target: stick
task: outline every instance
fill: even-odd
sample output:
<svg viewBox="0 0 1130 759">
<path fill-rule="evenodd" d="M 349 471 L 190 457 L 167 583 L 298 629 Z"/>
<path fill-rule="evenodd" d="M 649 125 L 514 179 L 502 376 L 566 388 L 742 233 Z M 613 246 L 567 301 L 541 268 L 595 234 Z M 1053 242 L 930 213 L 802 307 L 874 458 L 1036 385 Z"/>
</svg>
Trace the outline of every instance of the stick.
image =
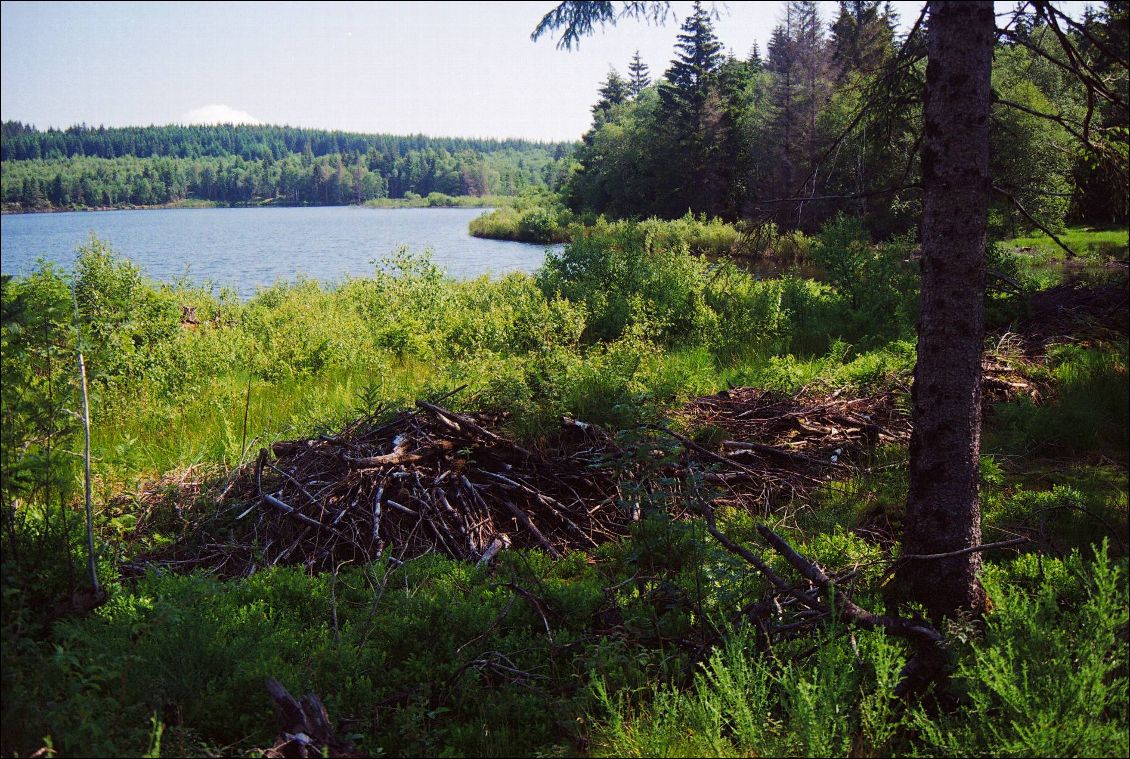
<svg viewBox="0 0 1130 759">
<path fill-rule="evenodd" d="M 548 638 L 551 644 L 553 643 L 553 637 L 547 615 L 540 600 L 529 591 L 513 583 L 505 583 L 504 588 L 505 586 L 521 596 L 531 605 L 541 618 Z"/>
<path fill-rule="evenodd" d="M 552 557 L 559 558 L 561 554 L 555 549 L 545 536 L 533 523 L 527 514 L 509 499 L 501 499 L 508 508 L 515 516 L 536 538 Z"/>
<path fill-rule="evenodd" d="M 337 531 L 302 513 L 272 495 L 263 492 L 261 484 L 261 474 L 263 466 L 266 462 L 267 449 L 260 449 L 260 453 L 256 463 L 255 476 L 256 488 L 260 497 L 266 502 L 300 522 L 319 529 L 327 531 L 340 538 L 344 538 Z"/>
<path fill-rule="evenodd" d="M 827 461 L 800 453 L 786 450 L 772 446 L 758 443 L 742 441 L 727 440 L 722 442 L 722 446 L 727 449 L 737 451 L 748 450 L 775 455 L 821 466 L 844 466 L 838 462 Z"/>
<path fill-rule="evenodd" d="M 510 447 L 528 457 L 532 457 L 532 453 L 526 449 L 485 429 L 464 415 L 457 414 L 425 401 L 418 400 L 416 405 L 432 412 L 450 424 L 455 423 L 456 431 L 460 431 L 458 425 L 463 425 L 493 441 Z"/>
<path fill-rule="evenodd" d="M 89 404 L 84 357 L 80 346 L 78 353 L 78 363 L 81 380 L 81 387 L 83 406 L 84 451 L 84 494 L 86 518 L 88 557 L 88 571 L 93 589 L 96 594 L 101 594 L 101 587 L 98 579 L 95 558 L 92 517 L 91 453 L 90 434 Z"/>
<path fill-rule="evenodd" d="M 239 462 L 242 466 L 244 457 L 246 454 L 246 438 L 248 423 L 252 381 L 252 368 L 251 364 L 255 355 L 254 350 L 248 364 L 248 378 L 245 402 L 241 439 L 241 454 Z"/>
<path fill-rule="evenodd" d="M 499 552 L 509 547 L 510 540 L 506 533 L 498 533 L 493 538 L 490 544 L 478 561 L 477 566 L 481 567 L 490 563 Z"/>
<path fill-rule="evenodd" d="M 76 331 L 76 338 L 83 407 L 84 451 L 84 499 L 85 503 L 88 559 L 88 572 L 90 576 L 93 592 L 96 598 L 105 597 L 97 576 L 93 532 L 92 512 L 91 457 L 89 403 L 84 357 L 82 350 L 82 333 L 76 287 L 72 281 L 72 298 Z"/>
<path fill-rule="evenodd" d="M 420 516 L 418 512 L 403 505 L 391 499 L 385 499 L 385 503 L 391 507 L 409 516 L 418 517 Z"/>
<path fill-rule="evenodd" d="M 1029 541 L 1028 537 L 1017 537 L 1009 540 L 974 546 L 959 550 L 949 552 L 932 554 L 915 554 L 900 556 L 897 561 L 920 561 L 933 560 L 956 557 L 973 553 L 1015 546 Z"/>
<path fill-rule="evenodd" d="M 381 499 L 384 489 L 384 484 L 382 480 L 375 494 L 373 504 L 373 514 L 372 539 L 375 543 L 378 539 L 378 534 L 381 517 Z"/>
<path fill-rule="evenodd" d="M 720 455 L 698 444 L 686 437 L 659 425 L 644 425 L 647 427 L 667 434 L 679 441 L 684 445 L 728 466 L 736 468 L 758 480 L 764 479 L 766 473 L 760 473 L 733 460 Z M 794 473 L 799 477 L 805 478 L 816 484 L 823 484 L 820 479 L 801 473 Z"/>
<path fill-rule="evenodd" d="M 596 547 L 595 541 L 576 525 L 564 512 L 565 507 L 553 498 L 510 478 L 484 470 L 479 473 L 512 487 L 520 489 L 532 495 L 544 504 L 570 528 L 578 537 Z"/>
</svg>

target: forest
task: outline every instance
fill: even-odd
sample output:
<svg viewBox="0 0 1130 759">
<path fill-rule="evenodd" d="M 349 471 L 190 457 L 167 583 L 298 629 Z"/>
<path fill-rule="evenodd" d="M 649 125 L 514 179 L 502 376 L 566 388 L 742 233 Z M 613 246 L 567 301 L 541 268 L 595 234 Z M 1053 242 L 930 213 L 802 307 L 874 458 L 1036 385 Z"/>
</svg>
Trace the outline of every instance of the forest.
<svg viewBox="0 0 1130 759">
<path fill-rule="evenodd" d="M 568 171 L 571 146 L 512 140 L 479 140 L 417 136 L 368 135 L 282 127 L 233 125 L 111 128 L 80 126 L 42 131 L 18 122 L 5 122 L 2 127 L 3 170 L 0 191 L 5 212 L 165 205 L 198 200 L 221 205 L 343 205 L 440 193 L 449 196 L 509 196 L 540 188 L 556 189 Z"/>
<path fill-rule="evenodd" d="M 1043 1 L 994 17 L 993 2 L 930 2 L 909 25 L 876 0 L 820 4 L 789 0 L 765 49 L 725 55 L 708 5 L 682 18 L 670 68 L 653 73 L 635 56 L 596 92 L 591 127 L 576 145 L 384 138 L 268 127 L 37 130 L 4 125 L 5 208 L 11 174 L 45 188 L 70 167 L 104 168 L 115 183 L 206 167 L 347 177 L 363 163 L 383 196 L 301 194 L 288 203 L 352 202 L 428 194 L 517 196 L 471 223 L 471 234 L 560 243 L 535 273 L 453 280 L 423 251 L 401 250 L 360 279 L 280 282 L 245 300 L 222 288 L 150 280 L 128 259 L 93 237 L 70 271 L 49 265 L 2 282 L 2 755 L 287 756 L 1126 756 L 1130 751 L 1130 486 L 1130 305 L 1128 301 L 1128 3 L 1110 0 L 1076 18 Z M 629 35 L 631 23 L 672 23 L 667 3 L 559 2 L 532 34 L 570 49 L 595 31 Z M 399 166 L 420 165 L 417 183 L 464 161 L 506 185 L 391 184 Z"/>
</svg>

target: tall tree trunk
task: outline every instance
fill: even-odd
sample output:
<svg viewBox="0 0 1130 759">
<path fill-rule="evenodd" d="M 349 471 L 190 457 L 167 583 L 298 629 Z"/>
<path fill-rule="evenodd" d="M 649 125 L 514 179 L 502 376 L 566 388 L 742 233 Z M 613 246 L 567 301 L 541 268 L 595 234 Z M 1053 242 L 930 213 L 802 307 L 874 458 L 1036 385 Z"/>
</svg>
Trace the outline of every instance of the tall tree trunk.
<svg viewBox="0 0 1130 759">
<path fill-rule="evenodd" d="M 994 10 L 992 1 L 963 2 L 930 0 L 928 23 L 928 59 L 925 95 L 922 171 L 925 199 L 922 227 L 921 296 L 916 367 L 913 388 L 913 431 L 910 449 L 910 483 L 903 545 L 905 554 L 933 554 L 957 551 L 980 543 L 979 470 L 981 411 L 981 363 L 983 343 L 984 254 L 987 212 L 990 191 L 989 150 L 990 77 L 994 35 Z M 980 554 L 972 553 L 955 558 L 907 563 L 899 576 L 904 588 L 935 617 L 984 609 L 984 595 L 979 582 Z"/>
</svg>

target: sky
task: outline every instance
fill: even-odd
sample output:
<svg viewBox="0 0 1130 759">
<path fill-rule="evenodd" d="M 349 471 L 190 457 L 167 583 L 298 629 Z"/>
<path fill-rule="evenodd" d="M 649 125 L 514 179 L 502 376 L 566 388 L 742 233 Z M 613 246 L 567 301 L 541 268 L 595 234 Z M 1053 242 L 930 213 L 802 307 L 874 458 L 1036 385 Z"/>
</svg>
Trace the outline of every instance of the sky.
<svg viewBox="0 0 1130 759">
<path fill-rule="evenodd" d="M 532 42 L 529 34 L 554 2 L 203 3 L 83 2 L 2 2 L 0 12 L 0 118 L 33 124 L 41 129 L 79 124 L 116 126 L 227 121 L 278 124 L 359 132 L 575 141 L 588 128 L 597 90 L 613 65 L 623 74 L 637 48 L 655 79 L 668 67 L 681 21 L 690 13 L 691 2 L 671 2 L 672 17 L 661 27 L 627 19 L 586 39 L 572 53 L 557 49 L 553 38 Z M 717 2 L 716 32 L 723 45 L 744 58 L 756 40 L 763 52 L 771 31 L 782 15 L 783 2 Z M 917 18 L 922 2 L 893 2 L 905 29 Z M 831 21 L 837 3 L 821 3 L 824 19 Z M 1087 2 L 1058 3 L 1075 16 Z M 1014 3 L 1002 2 L 997 12 L 1007 11 Z"/>
</svg>

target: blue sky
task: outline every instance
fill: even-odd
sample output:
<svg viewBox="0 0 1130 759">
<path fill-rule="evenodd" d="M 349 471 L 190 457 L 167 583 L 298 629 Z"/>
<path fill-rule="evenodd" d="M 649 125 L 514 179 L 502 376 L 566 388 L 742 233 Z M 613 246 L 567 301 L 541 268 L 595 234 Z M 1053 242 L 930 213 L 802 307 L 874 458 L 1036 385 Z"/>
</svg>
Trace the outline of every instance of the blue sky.
<svg viewBox="0 0 1130 759">
<path fill-rule="evenodd" d="M 368 132 L 576 140 L 588 126 L 595 92 L 612 64 L 623 72 L 637 47 L 655 77 L 668 66 L 679 24 L 674 19 L 659 27 L 627 20 L 586 40 L 573 52 L 558 51 L 552 40 L 530 41 L 529 34 L 554 2 L 231 3 L 127 3 L 3 2 L 0 17 L 1 119 L 58 127 L 81 123 L 111 126 L 180 123 L 225 117 L 269 123 Z M 755 40 L 763 46 L 782 12 L 781 2 L 718 2 L 717 32 L 722 43 L 744 57 Z M 894 2 L 905 25 L 913 22 L 921 2 Z M 679 22 L 689 13 L 691 3 L 675 2 L 671 6 Z M 831 19 L 836 3 L 823 3 L 825 19 Z"/>
</svg>

